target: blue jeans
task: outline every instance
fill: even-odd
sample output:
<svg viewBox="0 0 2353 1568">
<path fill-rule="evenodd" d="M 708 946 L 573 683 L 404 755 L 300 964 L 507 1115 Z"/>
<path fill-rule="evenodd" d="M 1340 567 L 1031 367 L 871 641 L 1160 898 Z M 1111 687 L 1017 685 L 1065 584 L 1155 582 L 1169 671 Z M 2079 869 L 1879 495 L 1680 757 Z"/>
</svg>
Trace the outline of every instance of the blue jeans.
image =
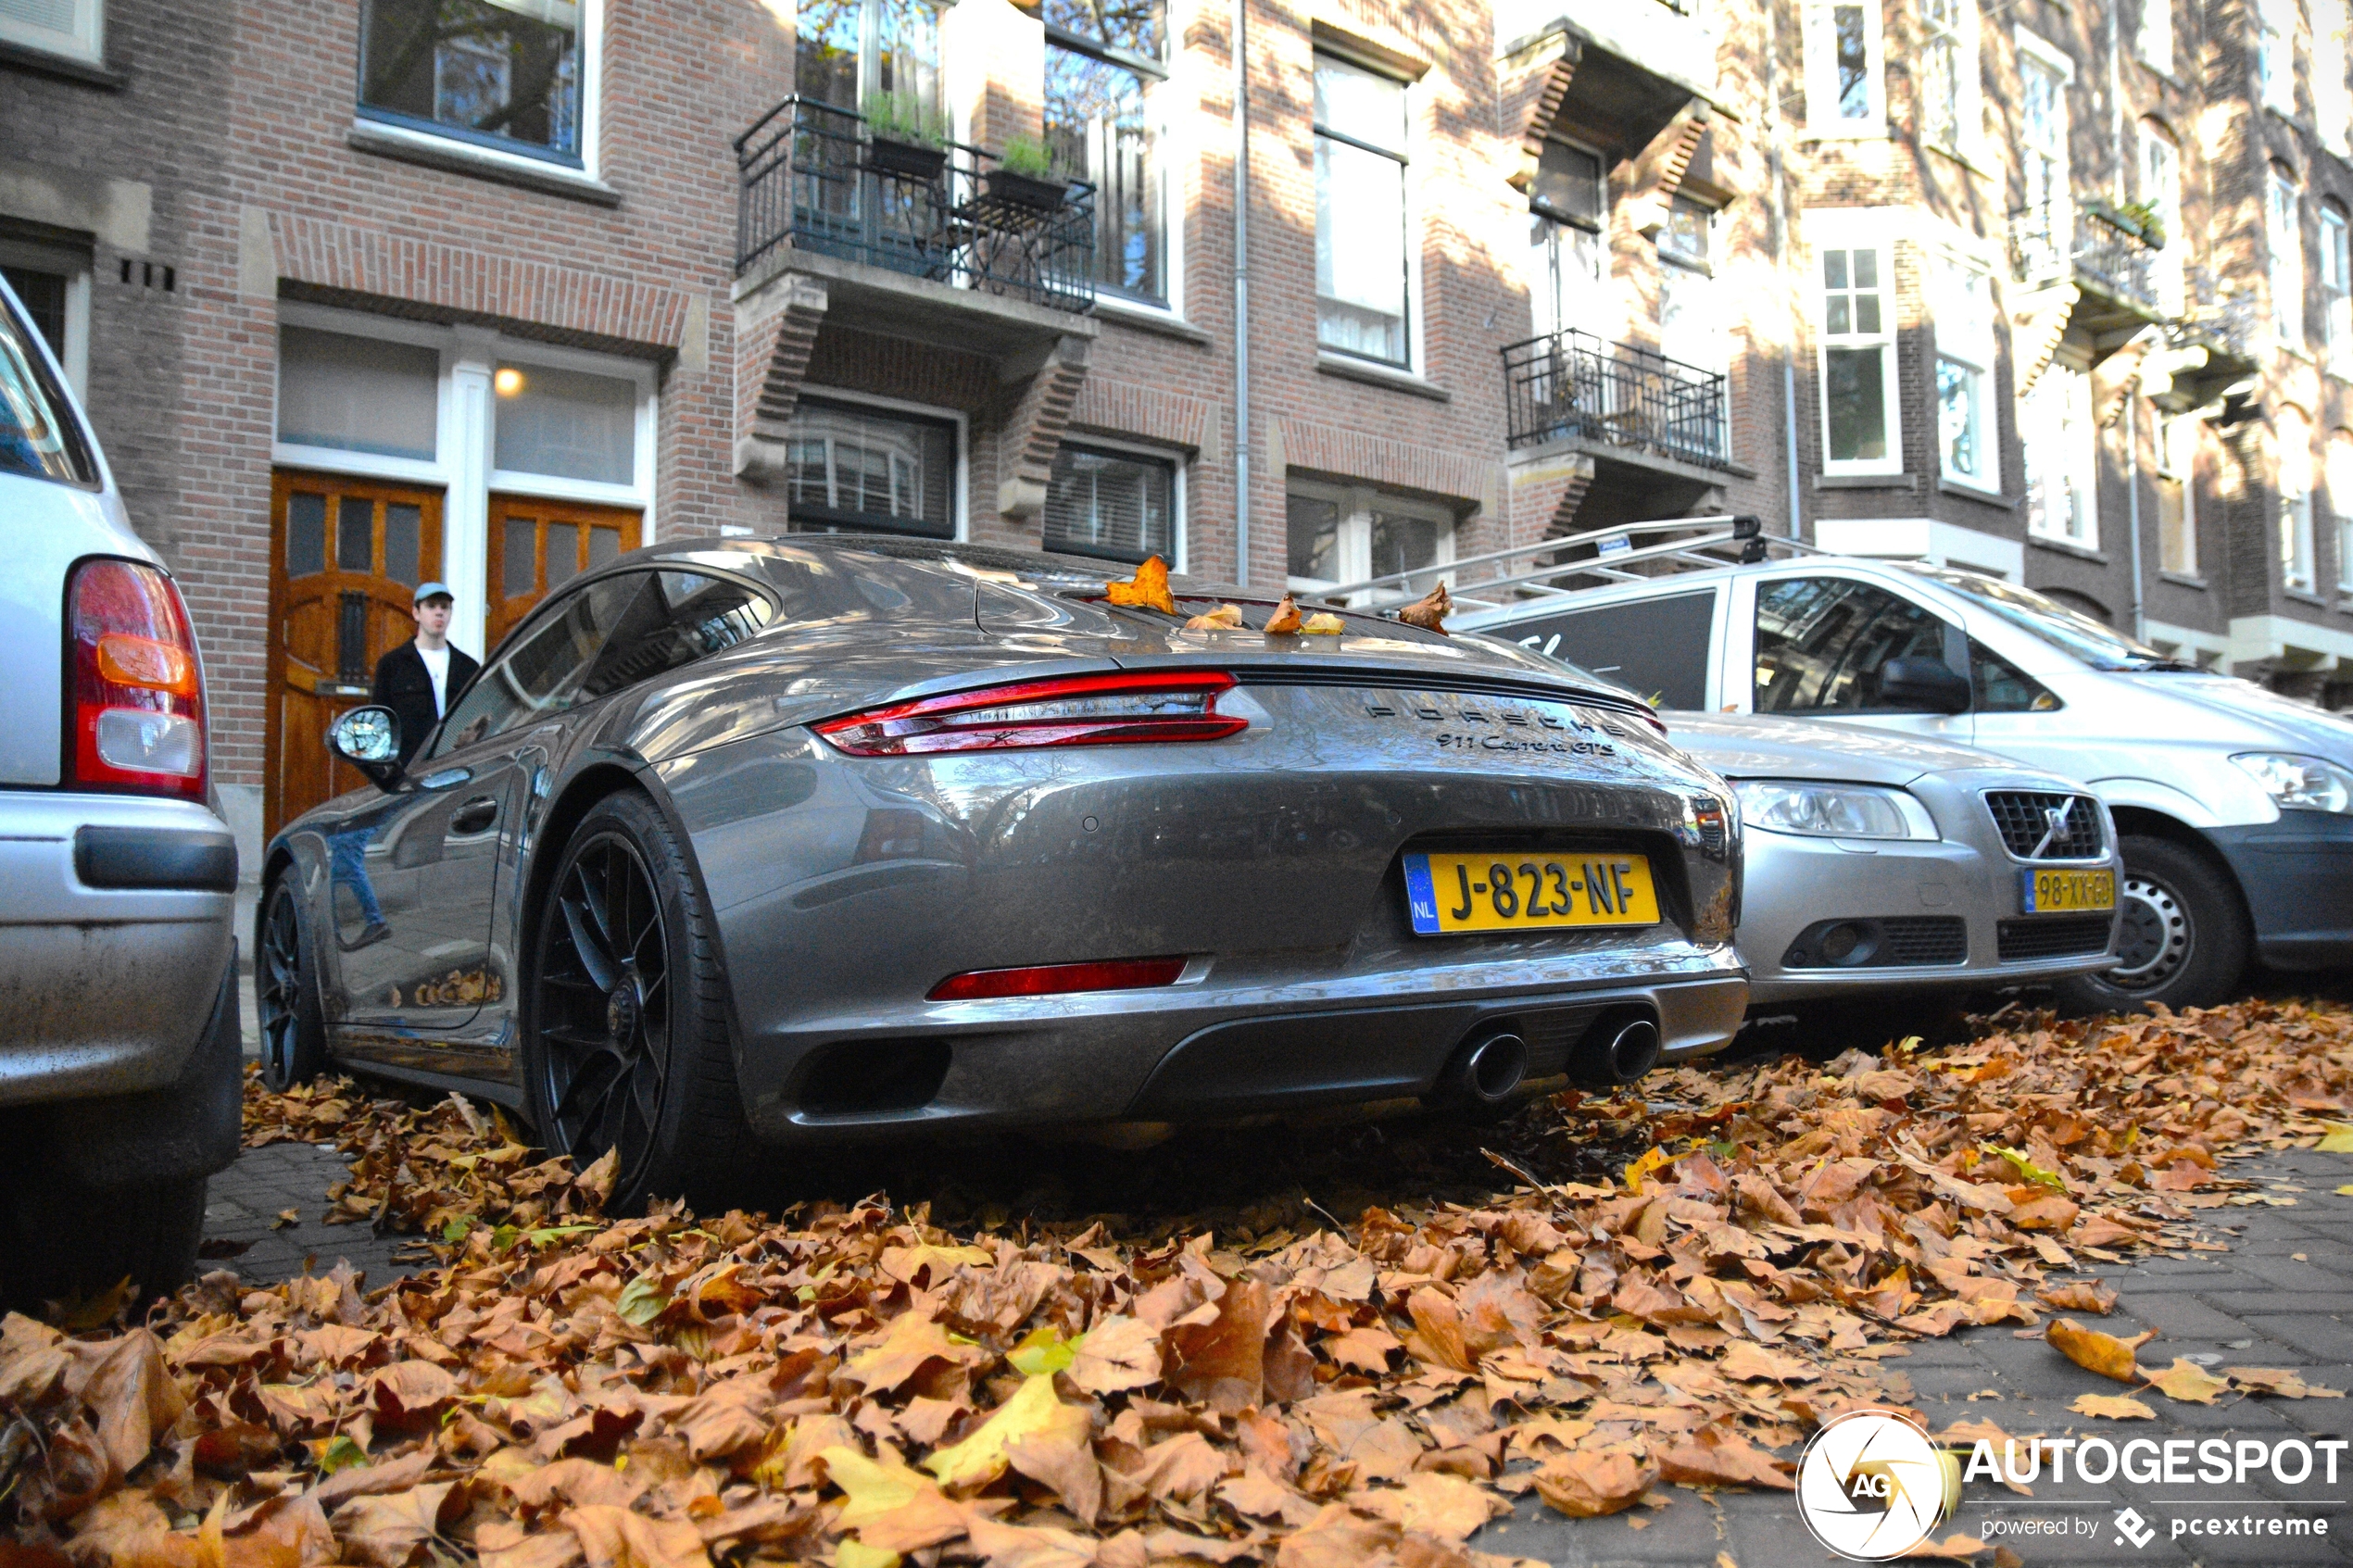
<svg viewBox="0 0 2353 1568">
<path fill-rule="evenodd" d="M 364 865 L 364 850 L 373 836 L 372 828 L 359 828 L 328 835 L 333 877 L 350 885 L 369 926 L 384 925 L 383 912 Z"/>
</svg>

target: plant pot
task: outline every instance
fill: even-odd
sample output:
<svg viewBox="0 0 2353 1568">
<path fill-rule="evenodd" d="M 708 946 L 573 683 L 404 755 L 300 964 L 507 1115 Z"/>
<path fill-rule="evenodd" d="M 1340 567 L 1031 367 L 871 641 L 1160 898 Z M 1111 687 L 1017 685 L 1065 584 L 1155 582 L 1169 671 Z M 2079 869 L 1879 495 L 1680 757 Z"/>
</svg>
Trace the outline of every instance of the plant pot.
<svg viewBox="0 0 2353 1568">
<path fill-rule="evenodd" d="M 868 169 L 879 172 L 928 182 L 937 181 L 949 156 L 946 148 L 875 135 L 867 144 L 865 163 Z"/>
<path fill-rule="evenodd" d="M 1043 212 L 1057 212 L 1067 204 L 1069 186 L 1067 182 L 1036 177 L 1000 168 L 988 170 L 985 176 L 987 193 L 992 198 L 1011 205 Z"/>
</svg>

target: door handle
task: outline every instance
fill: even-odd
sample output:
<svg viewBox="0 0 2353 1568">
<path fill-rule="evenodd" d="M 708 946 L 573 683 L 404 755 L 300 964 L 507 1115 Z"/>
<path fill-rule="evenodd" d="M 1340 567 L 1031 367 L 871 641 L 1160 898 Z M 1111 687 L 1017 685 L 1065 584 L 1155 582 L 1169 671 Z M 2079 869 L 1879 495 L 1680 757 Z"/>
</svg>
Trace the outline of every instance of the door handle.
<svg viewBox="0 0 2353 1568">
<path fill-rule="evenodd" d="M 448 831 L 452 834 L 473 834 L 488 828 L 497 819 L 499 802 L 497 797 L 485 795 L 471 798 L 460 805 L 448 818 Z"/>
</svg>

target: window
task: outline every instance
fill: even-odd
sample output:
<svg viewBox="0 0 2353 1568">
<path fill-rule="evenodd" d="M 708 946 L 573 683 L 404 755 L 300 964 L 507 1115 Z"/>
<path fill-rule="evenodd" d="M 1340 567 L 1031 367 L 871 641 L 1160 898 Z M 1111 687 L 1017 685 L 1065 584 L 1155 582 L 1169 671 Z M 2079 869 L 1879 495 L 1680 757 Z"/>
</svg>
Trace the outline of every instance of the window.
<svg viewBox="0 0 2353 1568">
<path fill-rule="evenodd" d="M 278 440 L 282 444 L 431 461 L 437 457 L 441 355 L 432 347 L 288 325 L 281 329 Z"/>
<path fill-rule="evenodd" d="M 2284 585 L 2289 589 L 2310 593 L 2317 585 L 2309 422 L 2294 408 L 2283 408 L 2277 420 L 2278 547 Z"/>
<path fill-rule="evenodd" d="M 1103 450 L 1066 444 L 1056 454 L 1044 510 L 1043 548 L 1137 563 L 1154 554 L 1175 563 L 1178 556 L 1176 535 L 1177 465 L 1171 459 Z"/>
<path fill-rule="evenodd" d="M 2323 202 L 2320 211 L 2320 255 L 2321 286 L 2327 367 L 2336 375 L 2353 378 L 2353 252 L 2348 252 L 2348 232 L 2346 210 L 2333 202 Z"/>
<path fill-rule="evenodd" d="M 359 101 L 361 117 L 569 165 L 584 167 L 583 110 L 593 95 L 585 92 L 582 6 L 596 0 L 363 0 Z"/>
<path fill-rule="evenodd" d="M 2330 439 L 2326 475 L 2333 523 L 2332 532 L 2336 553 L 2336 581 L 2340 594 L 2353 593 L 2353 431 L 2339 429 Z"/>
<path fill-rule="evenodd" d="M 2313 0 L 2311 82 L 2315 122 L 2322 144 L 2343 157 L 2353 150 L 2347 140 L 2348 121 L 2353 121 L 2353 92 L 2348 92 L 2347 44 L 2347 25 L 2353 25 L 2346 0 Z"/>
<path fill-rule="evenodd" d="M 1922 131 L 1930 142 L 1957 153 L 1967 153 L 1979 139 L 1982 129 L 1977 44 L 1977 0 L 1920 0 L 1924 34 Z"/>
<path fill-rule="evenodd" d="M 1289 586 L 1310 591 L 1337 583 L 1448 565 L 1453 558 L 1453 518 L 1450 509 L 1363 486 L 1336 486 L 1301 482 L 1292 483 L 1287 504 Z M 1399 587 L 1389 587 L 1365 597 L 1380 601 L 1416 598 L 1426 593 L 1438 573 Z"/>
<path fill-rule="evenodd" d="M 1884 133 L 1885 120 L 1881 67 L 1881 0 L 1852 4 L 1838 0 L 1812 0 L 1806 12 L 1805 38 L 1808 132 L 1817 135 L 1859 134 L 1875 135 Z"/>
<path fill-rule="evenodd" d="M 1325 348 L 1402 366 L 1409 360 L 1407 304 L 1411 266 L 1408 227 L 1405 85 L 1320 52 L 1315 57 L 1315 164 L 1317 221 L 1315 252 L 1319 344 Z"/>
<path fill-rule="evenodd" d="M 0 473 L 87 484 L 93 481 L 94 470 L 85 444 L 70 408 L 29 334 L 13 311 L 0 307 Z"/>
<path fill-rule="evenodd" d="M 1720 372 L 1727 369 L 1729 338 L 1712 270 L 1712 245 L 1717 211 L 1686 197 L 1677 196 L 1657 242 L 1662 272 L 1659 313 L 1661 351 L 1671 359 L 1709 371 Z"/>
<path fill-rule="evenodd" d="M 2021 239 L 2035 270 L 2047 270 L 2065 259 L 2068 224 L 2068 116 L 2065 94 L 2068 74 L 2056 62 L 2026 50 L 2021 33 L 2020 73 L 2021 105 L 2021 166 L 2026 201 Z"/>
<path fill-rule="evenodd" d="M 2300 194 L 2295 180 L 2276 165 L 2270 171 L 2267 187 L 2267 232 L 2271 325 L 2275 342 L 2282 347 L 2301 348 L 2304 339 L 2302 320 L 2304 300 L 2300 221 Z"/>
<path fill-rule="evenodd" d="M 1895 397 L 1894 322 L 1881 248 L 1858 246 L 1819 251 L 1820 351 L 1826 472 L 1899 472 L 1902 467 Z"/>
<path fill-rule="evenodd" d="M 1608 221 L 1608 195 L 1604 162 L 1598 154 L 1563 142 L 1548 139 L 1541 153 L 1538 172 L 1529 188 L 1530 223 L 1529 285 L 1534 328 L 1539 334 L 1550 334 L 1570 326 L 1594 332 L 1604 324 L 1605 307 L 1604 284 Z"/>
<path fill-rule="evenodd" d="M 1518 645 L 1621 686 L 1667 709 L 1693 711 L 1705 709 L 1708 656 L 1713 635 L 1717 592 L 1710 589 L 1558 613 L 1497 629 Z"/>
<path fill-rule="evenodd" d="M 635 481 L 639 390 L 632 381 L 547 367 L 501 363 L 492 383 L 498 398 L 494 464 L 497 470 L 625 485 Z"/>
<path fill-rule="evenodd" d="M 103 0 L 0 0 L 0 41 L 93 63 L 103 63 Z"/>
<path fill-rule="evenodd" d="M 0 269 L 37 332 L 64 370 L 69 383 L 86 399 L 87 392 L 91 262 L 87 250 L 0 240 Z"/>
<path fill-rule="evenodd" d="M 2095 484 L 2096 454 L 2090 377 L 2081 370 L 2054 362 L 2020 401 L 2019 415 L 2025 464 L 2027 524 L 2030 534 L 2096 548 L 2098 533 Z"/>
<path fill-rule="evenodd" d="M 1933 304 L 1936 353 L 1936 389 L 1941 470 L 1946 479 L 1989 490 L 1999 489 L 1998 447 L 1989 408 L 1994 355 L 1994 325 L 1990 277 L 1983 271 L 1957 258 L 1944 258 L 1933 267 Z"/>
<path fill-rule="evenodd" d="M 643 585 L 640 574 L 629 573 L 592 583 L 534 624 L 520 646 L 510 647 L 476 679 L 444 721 L 433 751 L 436 758 L 536 719 L 553 716 L 584 700 L 584 689 L 598 654 Z"/>
<path fill-rule="evenodd" d="M 2198 570 L 2196 530 L 2194 466 L 2197 437 L 2197 420 L 2187 415 L 2158 415 L 2154 428 L 2159 536 L 2159 566 L 2164 572 L 2195 577 Z"/>
<path fill-rule="evenodd" d="M 1133 6 L 1104 0 L 1046 0 L 1045 132 L 1060 173 L 1096 184 L 1095 280 L 1099 286 L 1150 303 L 1166 303 L 1168 294 L 1161 99 L 1166 83 L 1164 6 L 1157 0 Z"/>
<path fill-rule="evenodd" d="M 1922 606 L 1869 583 L 1835 577 L 1811 577 L 1759 583 L 1756 591 L 1754 710 L 1762 713 L 1855 712 L 1880 709 L 1879 677 L 1887 659 L 1897 658 L 1944 659 L 1946 624 Z"/>
<path fill-rule="evenodd" d="M 2153 209 L 2163 230 L 2165 244 L 2153 263 L 2152 273 L 2159 305 L 2169 316 L 2182 316 L 2187 309 L 2185 258 L 2189 246 L 2182 227 L 2182 187 L 2180 157 L 2176 143 L 2162 127 L 2152 121 L 2143 121 L 2140 127 L 2140 195 Z"/>
<path fill-rule="evenodd" d="M 904 414 L 866 406 L 804 397 L 798 403 L 787 439 L 787 501 L 794 525 L 894 532 L 948 540 L 958 533 L 957 429 L 950 420 Z"/>
<path fill-rule="evenodd" d="M 937 113 L 940 107 L 938 23 L 936 8 L 923 0 L 802 0 L 796 9 L 796 84 L 799 94 L 847 110 L 857 110 L 881 97 L 907 100 L 919 111 Z"/>
<path fill-rule="evenodd" d="M 2056 695 L 1973 638 L 1968 641 L 1973 695 L 1973 712 L 1996 712 L 2052 711 L 2062 706 Z"/>
<path fill-rule="evenodd" d="M 2293 116 L 2296 108 L 2294 58 L 2297 18 L 2296 0 L 2259 0 L 2255 9 L 2259 32 L 2258 65 L 2263 104 L 2284 115 Z"/>
<path fill-rule="evenodd" d="M 2137 41 L 2139 57 L 2169 76 L 2175 70 L 2172 0 L 2142 0 Z"/>
<path fill-rule="evenodd" d="M 774 607 L 762 596 L 730 579 L 674 570 L 629 574 L 623 581 L 636 584 L 580 687 L 580 701 L 594 700 L 738 644 L 757 633 L 771 619 Z"/>
</svg>

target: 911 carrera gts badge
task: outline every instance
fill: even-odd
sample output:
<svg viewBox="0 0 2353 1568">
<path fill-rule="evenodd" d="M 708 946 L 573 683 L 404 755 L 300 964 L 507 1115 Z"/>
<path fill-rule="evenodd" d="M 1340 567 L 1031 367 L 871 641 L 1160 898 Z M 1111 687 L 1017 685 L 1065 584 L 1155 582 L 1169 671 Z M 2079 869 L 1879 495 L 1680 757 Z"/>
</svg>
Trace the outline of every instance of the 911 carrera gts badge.
<svg viewBox="0 0 2353 1568">
<path fill-rule="evenodd" d="M 1381 694 L 1365 700 L 1365 714 L 1376 719 L 1401 719 L 1428 725 L 1437 748 L 1457 754 L 1539 753 L 1569 756 L 1617 756 L 1617 747 L 1602 735 L 1604 728 L 1618 734 L 1616 725 L 1599 724 L 1566 704 L 1532 703 L 1505 705 L 1491 699 L 1441 697 L 1431 694 Z"/>
</svg>

